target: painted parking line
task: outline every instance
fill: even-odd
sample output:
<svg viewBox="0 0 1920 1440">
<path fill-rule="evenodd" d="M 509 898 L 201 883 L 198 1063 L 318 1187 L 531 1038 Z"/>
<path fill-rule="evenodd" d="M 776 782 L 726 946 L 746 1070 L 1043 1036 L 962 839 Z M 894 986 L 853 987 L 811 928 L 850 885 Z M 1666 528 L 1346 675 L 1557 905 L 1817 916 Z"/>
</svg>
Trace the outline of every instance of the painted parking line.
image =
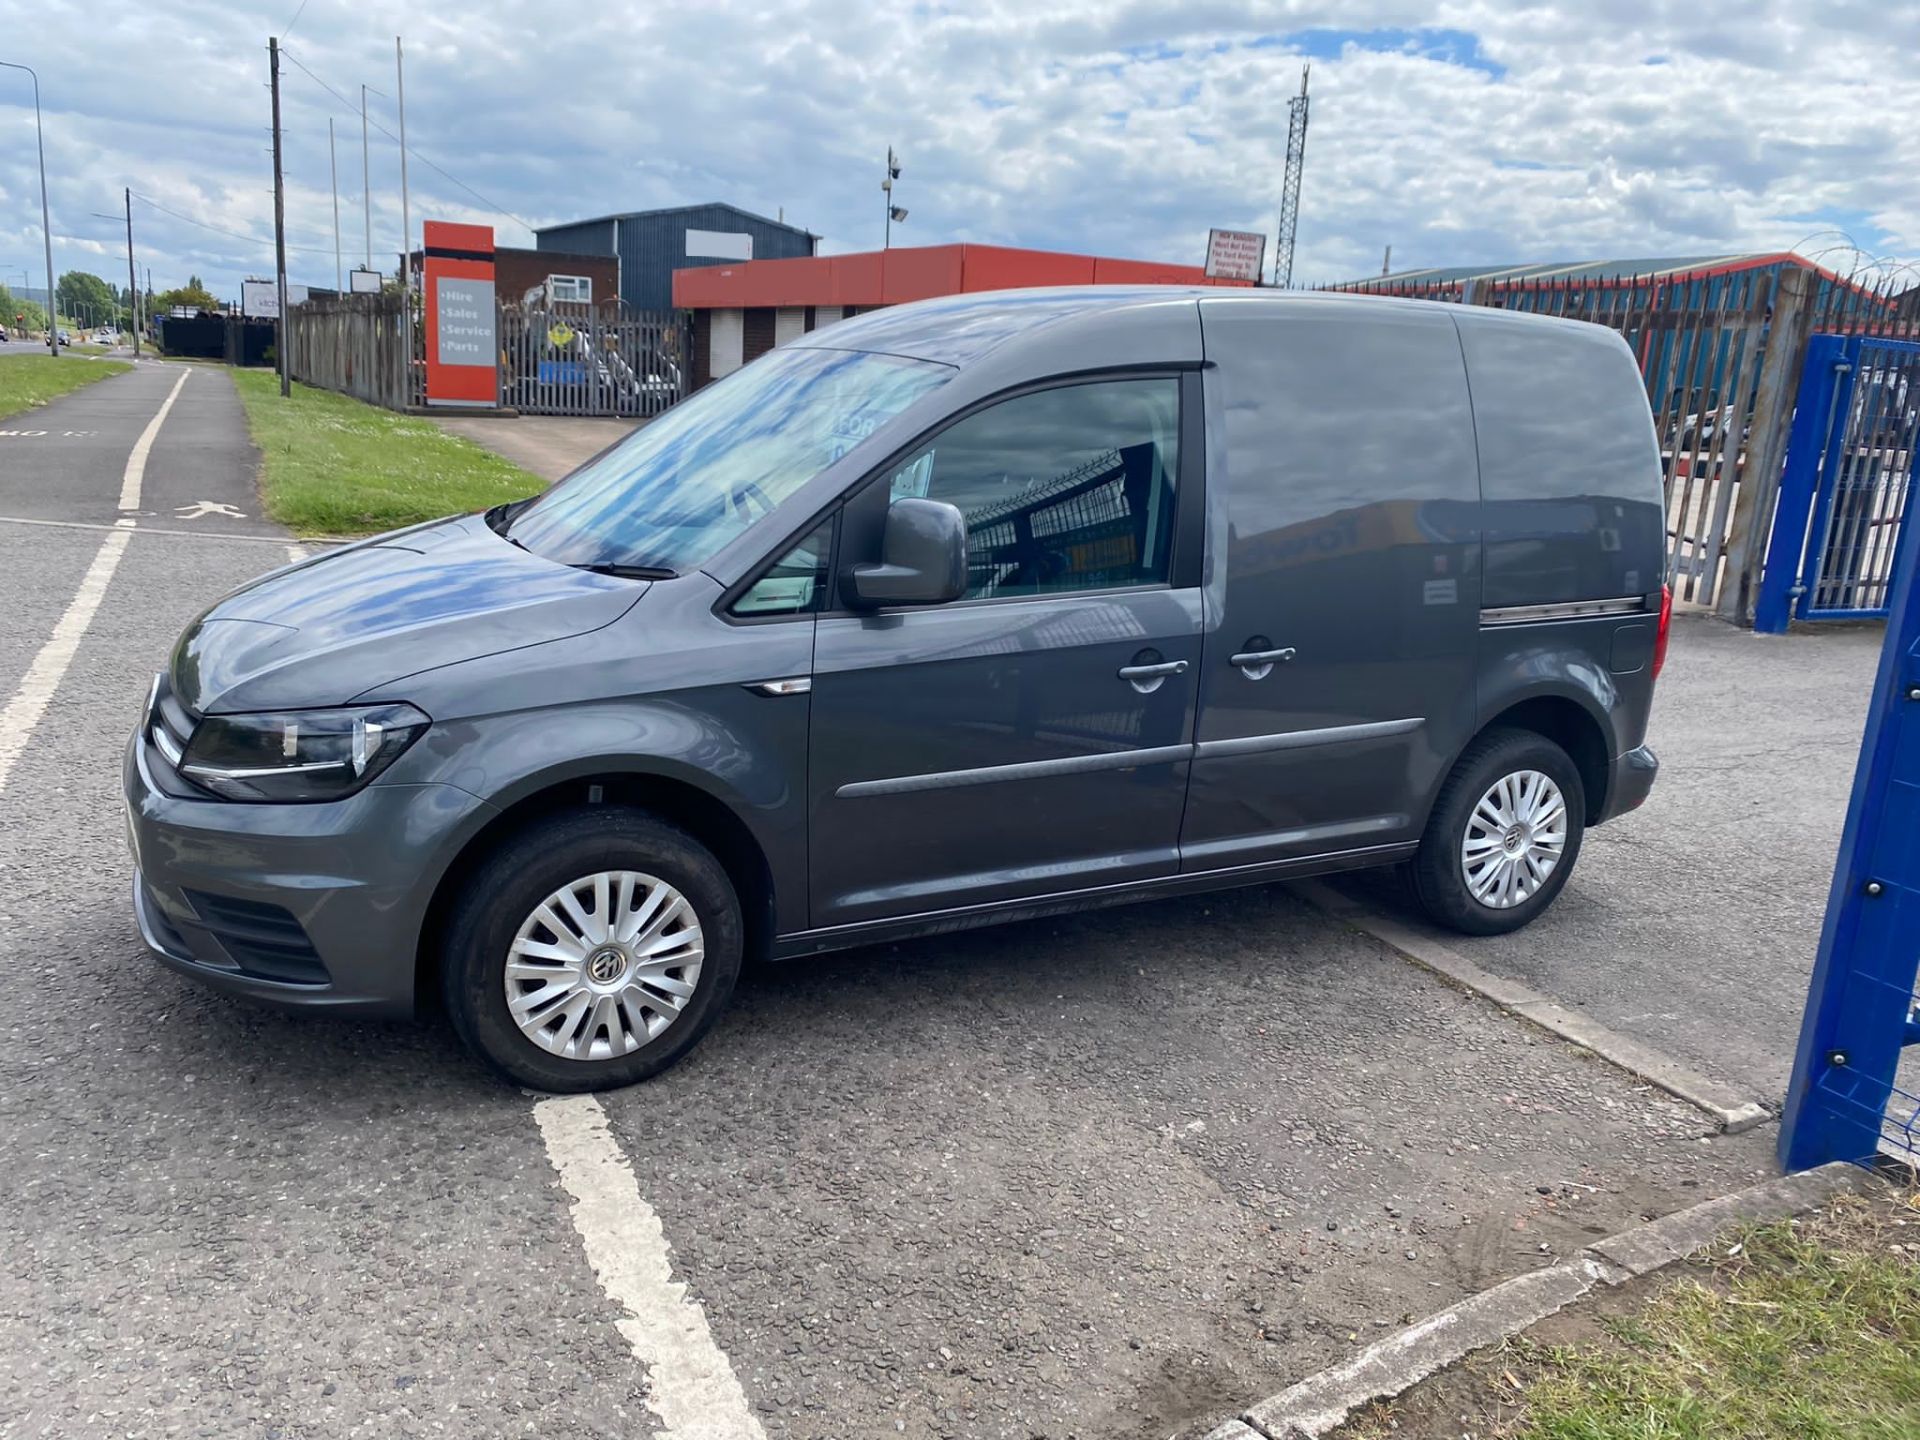
<svg viewBox="0 0 1920 1440">
<path fill-rule="evenodd" d="M 130 531 L 114 531 L 107 536 L 84 576 L 75 597 L 61 617 L 47 643 L 35 655 L 19 687 L 0 714 L 0 794 L 4 794 L 11 770 L 26 746 L 64 676 L 94 616 L 131 537 Z"/>
<path fill-rule="evenodd" d="M 13 767 L 26 748 L 73 661 L 135 530 L 131 519 L 123 519 L 109 530 L 83 577 L 75 595 L 46 642 L 32 659 L 18 688 L 0 713 L 0 795 L 5 791 Z M 161 426 L 191 371 L 184 371 L 136 441 L 124 468 L 120 500 L 121 510 L 137 508 L 147 457 Z"/>
<path fill-rule="evenodd" d="M 164 536 L 282 547 L 291 555 L 296 549 L 304 552 L 295 558 L 307 558 L 304 546 L 291 544 L 282 536 L 238 533 L 228 531 L 189 529 L 138 524 L 136 518 L 124 517 L 111 524 L 30 517 L 0 516 L 0 525 L 14 525 L 111 532 L 117 530 L 129 531 L 142 536 Z M 340 542 L 311 541 L 306 543 L 325 547 Z"/>
<path fill-rule="evenodd" d="M 764 1434 L 725 1355 L 716 1345 L 701 1308 L 673 1278 L 661 1219 L 641 1195 L 636 1177 L 611 1134 L 603 1108 L 593 1096 L 542 1098 L 533 1108 L 550 1160 L 573 1201 L 572 1218 L 600 1288 L 627 1312 L 616 1325 L 650 1378 L 645 1401 L 661 1422 L 663 1440 L 764 1440 Z"/>
<path fill-rule="evenodd" d="M 191 369 L 184 369 L 158 410 L 136 440 L 125 469 L 118 507 L 123 512 L 138 510 L 145 467 L 153 442 L 179 394 L 192 373 Z"/>
</svg>

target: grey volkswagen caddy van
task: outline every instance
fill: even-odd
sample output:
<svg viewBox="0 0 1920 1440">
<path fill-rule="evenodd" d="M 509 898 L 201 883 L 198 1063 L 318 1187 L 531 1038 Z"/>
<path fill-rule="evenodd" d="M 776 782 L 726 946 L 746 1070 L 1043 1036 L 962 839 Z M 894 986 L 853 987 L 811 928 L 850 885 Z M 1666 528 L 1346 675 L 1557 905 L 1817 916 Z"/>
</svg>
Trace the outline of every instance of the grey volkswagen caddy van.
<svg viewBox="0 0 1920 1440">
<path fill-rule="evenodd" d="M 744 963 L 1053 912 L 1372 865 L 1403 864 L 1433 917 L 1467 932 L 1509 931 L 1541 914 L 1568 880 L 1586 830 L 1642 803 L 1657 763 L 1642 741 L 1667 629 L 1660 462 L 1636 363 L 1618 336 L 1584 324 L 1371 297 L 1101 287 L 955 297 L 875 312 L 802 336 L 689 399 L 533 500 L 372 538 L 270 574 L 218 601 L 180 639 L 125 758 L 137 918 L 146 944 L 170 967 L 246 997 L 346 1012 L 401 1015 L 437 994 L 471 1048 L 516 1081 L 557 1091 L 622 1085 L 670 1066 L 716 1021 Z"/>
</svg>

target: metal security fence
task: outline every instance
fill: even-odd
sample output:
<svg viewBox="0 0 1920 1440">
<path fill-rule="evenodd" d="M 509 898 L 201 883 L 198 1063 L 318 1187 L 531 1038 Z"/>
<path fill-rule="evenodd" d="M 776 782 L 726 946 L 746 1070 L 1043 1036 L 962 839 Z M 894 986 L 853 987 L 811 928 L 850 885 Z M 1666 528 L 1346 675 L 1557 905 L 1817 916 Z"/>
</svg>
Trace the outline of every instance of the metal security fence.
<svg viewBox="0 0 1920 1440">
<path fill-rule="evenodd" d="M 1920 341 L 1820 334 L 1811 340 L 1797 397 L 1792 430 L 1756 620 L 1757 629 L 1780 632 L 1793 619 L 1861 619 L 1885 617 L 1896 563 L 1905 546 L 1920 447 Z"/>
<path fill-rule="evenodd" d="M 685 396 L 687 368 L 684 358 L 684 331 L 670 314 L 628 312 L 617 315 L 588 305 L 502 306 L 499 319 L 502 404 L 527 414 L 645 417 L 657 415 Z"/>
<path fill-rule="evenodd" d="M 1899 338 L 1919 335 L 1913 296 L 1898 278 L 1842 278 L 1792 265 L 1769 268 L 1554 280 L 1529 278 L 1483 282 L 1370 282 L 1345 289 L 1518 310 L 1597 323 L 1620 332 L 1639 360 L 1660 445 L 1667 500 L 1668 568 L 1677 598 L 1710 607 L 1742 622 L 1756 603 L 1806 339 L 1814 331 Z"/>
<path fill-rule="evenodd" d="M 651 418 L 685 396 L 684 329 L 673 316 L 586 306 L 536 307 L 502 303 L 497 314 L 499 405 L 530 414 Z M 398 411 L 425 405 L 424 323 L 416 296 L 409 328 L 404 300 L 397 292 L 311 300 L 291 309 L 289 355 L 293 378 Z"/>
<path fill-rule="evenodd" d="M 1790 1172 L 1837 1160 L 1870 1163 L 1887 1154 L 1911 1166 L 1920 1165 L 1920 1088 L 1913 1076 L 1920 1031 L 1916 968 L 1920 958 L 1920 808 L 1920 547 L 1897 547 L 1889 577 L 1888 628 L 1873 689 L 1777 1145 L 1782 1164 Z"/>
</svg>

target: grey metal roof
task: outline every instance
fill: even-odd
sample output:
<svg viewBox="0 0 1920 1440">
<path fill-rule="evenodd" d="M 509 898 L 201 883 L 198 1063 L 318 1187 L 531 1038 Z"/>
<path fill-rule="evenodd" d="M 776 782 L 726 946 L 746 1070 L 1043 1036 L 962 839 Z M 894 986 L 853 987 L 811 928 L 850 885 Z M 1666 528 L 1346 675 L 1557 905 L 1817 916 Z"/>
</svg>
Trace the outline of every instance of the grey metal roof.
<svg viewBox="0 0 1920 1440">
<path fill-rule="evenodd" d="M 701 204 L 690 204 L 620 212 L 613 212 L 535 227 L 535 235 L 613 220 L 630 220 L 666 216 L 713 208 L 728 210 L 744 218 L 771 226 L 780 226 L 812 239 L 819 238 L 815 233 L 774 218 L 763 216 L 727 202 L 708 202 Z"/>
<path fill-rule="evenodd" d="M 1397 272 L 1384 276 L 1368 276 L 1345 283 L 1351 287 L 1426 285 L 1454 286 L 1471 281 L 1614 279 L 1675 274 L 1704 270 L 1729 270 L 1799 260 L 1786 252 L 1770 251 L 1672 257 L 1627 258 L 1421 268 Z"/>
</svg>

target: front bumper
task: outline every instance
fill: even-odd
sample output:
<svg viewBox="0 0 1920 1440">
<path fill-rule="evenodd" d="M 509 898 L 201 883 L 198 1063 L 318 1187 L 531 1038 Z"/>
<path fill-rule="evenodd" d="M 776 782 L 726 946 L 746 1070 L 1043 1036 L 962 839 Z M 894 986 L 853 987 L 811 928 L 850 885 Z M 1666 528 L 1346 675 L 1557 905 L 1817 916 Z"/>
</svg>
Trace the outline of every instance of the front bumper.
<svg viewBox="0 0 1920 1440">
<path fill-rule="evenodd" d="M 1659 762 L 1655 753 L 1643 744 L 1612 760 L 1604 812 L 1593 823 L 1603 823 L 1640 807 L 1648 797 L 1659 771 Z"/>
<path fill-rule="evenodd" d="M 142 727 L 129 744 L 123 771 L 130 847 L 135 861 L 134 912 L 143 940 L 162 964 L 222 990 L 274 1004 L 373 1016 L 404 1017 L 413 1011 L 417 947 L 435 886 L 461 843 L 495 811 L 486 802 L 456 787 L 440 784 L 375 784 L 340 802 L 307 805 L 241 804 L 189 797 L 155 773 L 167 764 L 153 749 Z"/>
</svg>

